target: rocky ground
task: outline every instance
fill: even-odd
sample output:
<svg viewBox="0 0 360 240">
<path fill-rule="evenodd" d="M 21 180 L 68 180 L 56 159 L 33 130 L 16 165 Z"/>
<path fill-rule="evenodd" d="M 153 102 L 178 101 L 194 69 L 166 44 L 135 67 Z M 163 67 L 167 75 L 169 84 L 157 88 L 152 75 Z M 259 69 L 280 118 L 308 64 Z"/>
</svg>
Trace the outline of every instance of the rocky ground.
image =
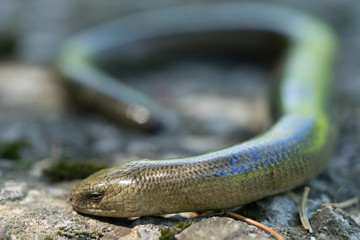
<svg viewBox="0 0 360 240">
<path fill-rule="evenodd" d="M 98 115 L 74 108 L 52 64 L 59 45 L 69 34 L 85 27 L 127 13 L 181 3 L 176 1 L 170 4 L 157 0 L 150 4 L 145 1 L 124 1 L 117 3 L 110 1 L 60 1 L 53 5 L 43 0 L 20 1 L 10 0 L 0 0 L 0 32 L 17 40 L 14 54 L 0 62 L 0 239 L 160 239 L 172 239 L 174 235 L 178 239 L 271 239 L 270 235 L 257 228 L 218 213 L 194 217 L 193 213 L 178 214 L 161 217 L 149 217 L 133 219 L 120 219 L 93 217 L 81 215 L 73 211 L 68 200 L 68 193 L 78 180 L 63 180 L 69 176 L 52 170 L 51 176 L 58 174 L 54 180 L 43 172 L 62 161 L 68 164 L 89 162 L 111 166 L 127 161 L 146 157 L 160 159 L 170 157 L 189 156 L 229 146 L 264 131 L 269 125 L 269 89 L 268 72 L 258 67 L 245 64 L 220 64 L 207 61 L 183 61 L 143 74 L 129 75 L 129 81 L 146 92 L 157 95 L 157 86 L 166 86 L 167 94 L 159 98 L 182 115 L 182 123 L 176 133 L 163 132 L 155 136 L 122 128 Z M 308 211 L 316 239 L 360 239 L 360 204 L 342 210 L 320 205 L 327 202 L 343 201 L 359 195 L 360 169 L 360 56 L 360 4 L 354 1 L 321 1 L 315 6 L 312 1 L 285 1 L 288 5 L 311 12 L 324 18 L 335 28 L 340 40 L 340 49 L 333 94 L 333 105 L 340 128 L 340 134 L 329 166 L 321 175 L 305 185 L 311 187 L 310 198 L 314 201 L 308 204 Z M 291 194 L 283 193 L 237 209 L 241 214 L 261 222 L 273 228 L 289 239 L 310 239 L 310 235 L 302 228 L 298 216 L 298 199 Z M 295 194 L 302 195 L 303 187 L 294 190 Z M 72 173 L 77 168 L 71 164 Z M 336 193 L 344 185 L 344 189 Z"/>
</svg>

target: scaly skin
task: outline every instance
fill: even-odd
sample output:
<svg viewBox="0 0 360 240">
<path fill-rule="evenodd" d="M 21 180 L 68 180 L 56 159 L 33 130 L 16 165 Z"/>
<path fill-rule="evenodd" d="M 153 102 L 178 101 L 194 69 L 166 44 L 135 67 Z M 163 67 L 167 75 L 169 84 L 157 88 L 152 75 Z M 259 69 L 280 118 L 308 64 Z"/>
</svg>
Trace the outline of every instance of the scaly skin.
<svg viewBox="0 0 360 240">
<path fill-rule="evenodd" d="M 100 28 L 103 34 L 114 32 L 131 34 L 126 42 L 160 36 L 191 32 L 249 30 L 273 32 L 287 38 L 290 45 L 283 65 L 279 96 L 282 116 L 274 126 L 264 134 L 244 143 L 221 150 L 198 156 L 187 158 L 163 160 L 138 160 L 97 172 L 74 187 L 70 196 L 74 209 L 83 213 L 95 215 L 117 217 L 128 217 L 160 214 L 187 211 L 194 211 L 228 209 L 260 199 L 298 186 L 320 173 L 329 159 L 334 140 L 333 124 L 327 112 L 328 102 L 328 92 L 336 47 L 336 42 L 331 30 L 320 21 L 309 16 L 290 10 L 263 4 L 226 4 L 224 5 L 196 6 L 163 10 L 130 17 L 120 22 Z M 95 69 L 90 59 L 97 54 L 94 50 L 75 51 L 81 42 L 91 50 L 92 44 L 100 44 L 93 39 L 99 29 L 78 37 L 67 45 L 59 65 L 63 74 L 76 83 L 90 81 L 83 78 L 91 72 L 102 78 L 104 74 Z M 134 26 L 140 21 L 157 27 L 150 29 L 135 30 L 129 33 L 127 26 Z M 152 114 L 151 107 L 144 106 Z"/>
</svg>

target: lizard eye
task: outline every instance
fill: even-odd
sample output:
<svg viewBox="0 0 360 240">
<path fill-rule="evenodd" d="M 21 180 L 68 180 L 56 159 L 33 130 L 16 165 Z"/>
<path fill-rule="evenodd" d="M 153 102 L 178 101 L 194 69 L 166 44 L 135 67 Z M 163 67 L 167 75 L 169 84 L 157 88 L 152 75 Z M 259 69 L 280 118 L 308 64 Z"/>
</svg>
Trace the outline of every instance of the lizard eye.
<svg viewBox="0 0 360 240">
<path fill-rule="evenodd" d="M 95 192 L 91 194 L 89 198 L 94 202 L 97 203 L 101 201 L 103 197 L 103 194 L 101 193 Z"/>
</svg>

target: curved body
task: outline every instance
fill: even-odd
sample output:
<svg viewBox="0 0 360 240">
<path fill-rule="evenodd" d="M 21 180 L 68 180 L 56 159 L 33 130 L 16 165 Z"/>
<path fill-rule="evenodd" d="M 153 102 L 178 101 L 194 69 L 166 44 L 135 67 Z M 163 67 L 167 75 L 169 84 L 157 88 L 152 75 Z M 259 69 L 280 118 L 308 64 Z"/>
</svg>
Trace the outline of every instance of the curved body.
<svg viewBox="0 0 360 240">
<path fill-rule="evenodd" d="M 118 217 L 129 217 L 188 211 L 226 209 L 251 202 L 298 186 L 320 173 L 329 159 L 334 140 L 332 122 L 328 114 L 328 91 L 332 76 L 332 70 L 336 46 L 336 42 L 332 32 L 324 23 L 312 17 L 289 9 L 263 4 L 224 4 L 219 5 L 195 6 L 161 10 L 128 17 L 80 35 L 69 41 L 60 60 L 59 66 L 64 75 L 74 83 L 97 91 L 110 93 L 121 99 L 123 106 L 139 106 L 147 111 L 149 122 L 143 121 L 144 125 L 151 124 L 166 111 L 133 90 L 129 93 L 116 95 L 116 86 L 122 88 L 121 84 L 96 68 L 92 60 L 101 52 L 114 47 L 162 36 L 179 36 L 189 33 L 248 30 L 271 32 L 287 39 L 289 47 L 283 63 L 279 93 L 281 117 L 266 133 L 243 143 L 221 150 L 194 157 L 164 160 L 146 160 L 134 161 L 98 172 L 84 180 L 72 190 L 70 197 L 75 210 L 88 214 Z M 106 83 L 110 83 L 112 89 L 103 90 Z"/>
</svg>

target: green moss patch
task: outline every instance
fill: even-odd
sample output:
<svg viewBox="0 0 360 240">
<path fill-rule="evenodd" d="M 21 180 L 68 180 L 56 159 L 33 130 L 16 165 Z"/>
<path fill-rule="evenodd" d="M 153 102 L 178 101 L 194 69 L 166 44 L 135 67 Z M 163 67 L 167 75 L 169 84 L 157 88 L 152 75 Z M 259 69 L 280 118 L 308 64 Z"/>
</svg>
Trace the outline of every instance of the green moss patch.
<svg viewBox="0 0 360 240">
<path fill-rule="evenodd" d="M 15 51 L 17 43 L 16 41 L 16 37 L 14 36 L 2 36 L 0 40 L 0 59 L 4 58 L 4 56 L 7 57 L 12 55 Z"/>
<path fill-rule="evenodd" d="M 103 233 L 99 231 L 88 231 L 80 228 L 66 227 L 59 227 L 57 230 L 57 235 L 70 239 L 75 240 L 83 240 L 96 239 L 100 239 L 103 237 Z"/>
<path fill-rule="evenodd" d="M 98 164 L 87 162 L 74 163 L 66 161 L 60 161 L 49 168 L 44 170 L 44 174 L 49 177 L 49 179 L 53 182 L 57 182 L 67 180 L 81 179 L 85 178 L 93 173 L 105 168 L 109 167 L 107 166 L 102 164 Z"/>
<path fill-rule="evenodd" d="M 179 222 L 172 227 L 166 228 L 161 231 L 161 235 L 159 239 L 160 240 L 171 240 L 175 239 L 175 235 L 180 233 L 182 231 L 194 223 L 192 222 Z"/>
<path fill-rule="evenodd" d="M 0 142 L 0 158 L 3 159 L 16 160 L 21 158 L 21 151 L 25 149 L 25 148 L 29 148 L 30 146 L 26 141 L 18 140 L 20 141 L 6 142 Z"/>
</svg>

